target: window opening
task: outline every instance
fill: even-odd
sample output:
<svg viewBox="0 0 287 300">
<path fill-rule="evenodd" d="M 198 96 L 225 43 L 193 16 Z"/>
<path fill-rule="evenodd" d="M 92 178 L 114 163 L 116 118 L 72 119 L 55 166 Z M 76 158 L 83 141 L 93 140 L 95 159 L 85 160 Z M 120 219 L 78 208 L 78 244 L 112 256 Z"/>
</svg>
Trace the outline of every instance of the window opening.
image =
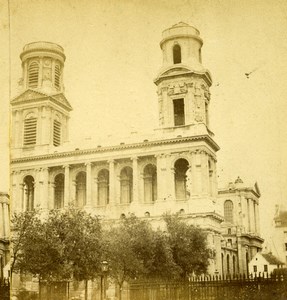
<svg viewBox="0 0 287 300">
<path fill-rule="evenodd" d="M 187 160 L 183 159 L 180 159 L 176 161 L 174 166 L 175 168 L 175 193 L 176 199 L 180 199 L 183 200 L 187 198 L 187 175 L 188 167 L 189 165 Z"/>
<path fill-rule="evenodd" d="M 34 208 L 34 179 L 33 177 L 29 175 L 24 178 L 24 203 L 26 211 L 32 211 Z"/>
<path fill-rule="evenodd" d="M 28 83 L 29 87 L 30 87 L 34 88 L 38 86 L 39 67 L 38 63 L 34 62 L 32 62 L 29 67 L 28 76 Z"/>
<path fill-rule="evenodd" d="M 176 126 L 180 126 L 185 124 L 185 120 L 184 103 L 184 99 L 175 99 L 174 101 L 173 99 L 174 117 L 174 125 Z"/>
<path fill-rule="evenodd" d="M 131 203 L 133 199 L 133 192 L 132 194 L 133 186 L 133 172 L 132 168 L 128 167 L 126 167 L 121 170 L 120 178 L 121 186 L 121 203 L 126 204 Z"/>
<path fill-rule="evenodd" d="M 64 174 L 57 174 L 54 181 L 55 186 L 54 189 L 54 207 L 55 209 L 59 209 L 64 207 Z"/>
<path fill-rule="evenodd" d="M 35 145 L 36 143 L 37 124 L 37 119 L 33 117 L 34 118 L 31 118 L 25 119 L 24 124 L 24 146 L 28 146 Z"/>
<path fill-rule="evenodd" d="M 150 203 L 155 201 L 157 198 L 157 177 L 156 166 L 149 164 L 144 169 L 144 198 L 146 203 Z"/>
<path fill-rule="evenodd" d="M 61 66 L 57 65 L 55 67 L 55 86 L 58 90 L 60 86 L 60 67 Z"/>
<path fill-rule="evenodd" d="M 181 63 L 181 48 L 177 43 L 173 48 L 173 60 L 174 64 L 178 64 Z"/>
<path fill-rule="evenodd" d="M 53 145 L 56 147 L 60 145 L 61 141 L 61 124 L 58 120 L 54 120 L 53 127 Z"/>
<path fill-rule="evenodd" d="M 228 222 L 233 223 L 233 202 L 230 200 L 226 200 L 224 204 L 224 214 L 225 222 Z"/>
<path fill-rule="evenodd" d="M 103 206 L 109 203 L 109 171 L 105 169 L 99 171 L 98 176 L 98 205 Z"/>
</svg>

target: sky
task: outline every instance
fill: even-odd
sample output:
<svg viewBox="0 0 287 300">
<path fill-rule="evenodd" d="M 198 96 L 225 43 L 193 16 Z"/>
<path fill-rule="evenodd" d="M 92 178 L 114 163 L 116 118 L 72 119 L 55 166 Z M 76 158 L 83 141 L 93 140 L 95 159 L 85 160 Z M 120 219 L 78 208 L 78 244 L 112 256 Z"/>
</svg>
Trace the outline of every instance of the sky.
<svg viewBox="0 0 287 300">
<path fill-rule="evenodd" d="M 286 103 L 287 85 L 287 1 L 283 0 L 238 1 L 230 0 L 181 0 L 153 0 L 9 0 L 0 0 L 0 37 L 1 45 L 0 78 L 1 85 L 0 128 L 1 165 L 0 190 L 9 190 L 8 161 L 9 98 L 16 96 L 19 92 L 17 83 L 21 76 L 21 63 L 19 56 L 25 44 L 36 41 L 48 41 L 58 43 L 65 49 L 66 59 L 64 74 L 65 93 L 73 108 L 70 123 L 70 139 L 75 142 L 81 138 L 98 138 L 110 135 L 127 135 L 132 131 L 150 131 L 158 125 L 158 113 L 156 87 L 153 82 L 161 66 L 162 60 L 161 50 L 159 44 L 163 30 L 181 21 L 194 25 L 200 30 L 204 43 L 202 50 L 203 65 L 210 70 L 213 80 L 211 91 L 210 121 L 211 129 L 215 134 L 215 140 L 221 148 L 217 155 L 218 161 L 217 165 L 219 185 L 222 186 L 240 176 L 245 183 L 250 184 L 257 182 L 262 195 L 260 200 L 261 226 L 263 235 L 268 239 L 271 233 L 271 224 L 274 213 L 275 204 L 287 205 L 287 107 Z M 244 74 L 252 72 L 248 78 Z"/>
</svg>

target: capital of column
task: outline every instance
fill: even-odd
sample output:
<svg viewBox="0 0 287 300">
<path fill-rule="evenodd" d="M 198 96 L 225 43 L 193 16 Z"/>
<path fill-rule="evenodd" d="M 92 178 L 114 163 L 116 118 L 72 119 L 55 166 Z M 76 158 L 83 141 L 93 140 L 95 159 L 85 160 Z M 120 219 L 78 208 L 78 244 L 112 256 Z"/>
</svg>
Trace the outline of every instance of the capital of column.
<svg viewBox="0 0 287 300">
<path fill-rule="evenodd" d="M 138 160 L 138 157 L 137 156 L 133 156 L 132 158 L 131 156 L 131 159 L 133 162 Z"/>
<path fill-rule="evenodd" d="M 85 162 L 85 166 L 87 167 L 91 167 L 92 166 L 92 162 L 88 161 L 89 162 Z"/>
<path fill-rule="evenodd" d="M 65 169 L 69 169 L 71 166 L 68 164 L 61 166 Z"/>
</svg>

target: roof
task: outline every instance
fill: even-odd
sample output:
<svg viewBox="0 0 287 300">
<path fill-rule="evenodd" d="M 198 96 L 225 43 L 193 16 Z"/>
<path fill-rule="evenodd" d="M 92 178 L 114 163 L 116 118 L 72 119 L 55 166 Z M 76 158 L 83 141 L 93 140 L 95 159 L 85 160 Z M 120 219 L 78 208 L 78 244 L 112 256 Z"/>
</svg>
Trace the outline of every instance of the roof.
<svg viewBox="0 0 287 300">
<path fill-rule="evenodd" d="M 284 263 L 280 261 L 280 260 L 270 253 L 266 254 L 262 254 L 261 252 L 261 254 L 266 260 L 269 264 L 274 265 L 284 265 Z"/>
</svg>

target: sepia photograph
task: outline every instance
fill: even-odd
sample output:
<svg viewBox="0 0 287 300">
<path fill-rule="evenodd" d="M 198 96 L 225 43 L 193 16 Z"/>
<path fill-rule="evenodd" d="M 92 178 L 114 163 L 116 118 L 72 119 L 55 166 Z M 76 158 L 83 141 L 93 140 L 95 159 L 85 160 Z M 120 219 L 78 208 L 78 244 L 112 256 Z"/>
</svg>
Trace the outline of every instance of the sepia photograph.
<svg viewBox="0 0 287 300">
<path fill-rule="evenodd" d="M 282 0 L 157 0 L 0 0 L 0 92 L 0 299 L 7 300 L 280 300 L 287 299 L 287 83 L 287 2 Z"/>
</svg>

